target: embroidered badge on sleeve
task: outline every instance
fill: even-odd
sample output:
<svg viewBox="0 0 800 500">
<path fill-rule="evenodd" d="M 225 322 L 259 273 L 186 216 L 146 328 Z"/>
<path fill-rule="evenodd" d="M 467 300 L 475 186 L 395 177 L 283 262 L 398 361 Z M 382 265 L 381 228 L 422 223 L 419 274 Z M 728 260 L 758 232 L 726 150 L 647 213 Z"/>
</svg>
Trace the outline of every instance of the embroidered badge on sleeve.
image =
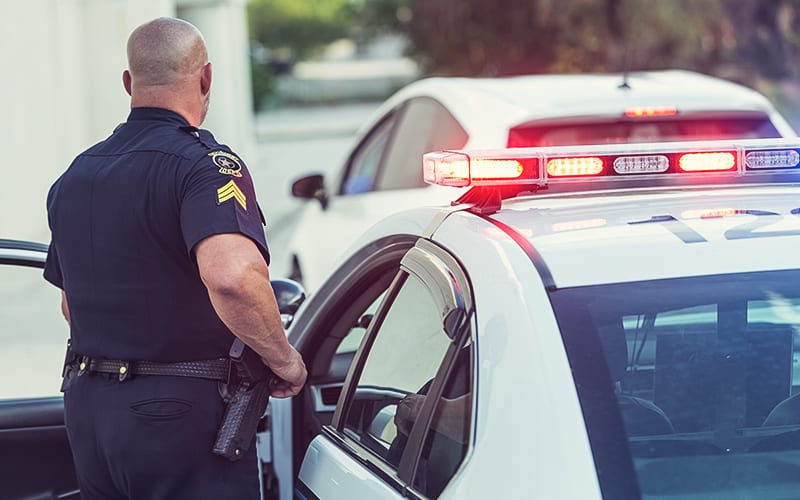
<svg viewBox="0 0 800 500">
<path fill-rule="evenodd" d="M 234 155 L 225 151 L 218 150 L 207 154 L 212 157 L 214 164 L 219 167 L 219 173 L 226 175 L 230 175 L 234 177 L 242 177 L 241 169 L 242 169 L 240 160 Z"/>
<path fill-rule="evenodd" d="M 233 198 L 246 212 L 247 208 L 247 202 L 246 197 L 236 183 L 232 179 L 229 182 L 217 190 L 217 204 L 219 205 Z"/>
</svg>

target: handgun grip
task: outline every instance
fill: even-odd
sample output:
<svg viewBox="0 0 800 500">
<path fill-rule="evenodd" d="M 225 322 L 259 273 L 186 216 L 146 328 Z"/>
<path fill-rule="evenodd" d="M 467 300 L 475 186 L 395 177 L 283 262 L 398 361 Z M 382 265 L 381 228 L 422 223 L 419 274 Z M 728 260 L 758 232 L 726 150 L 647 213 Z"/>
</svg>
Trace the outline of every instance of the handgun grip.
<svg viewBox="0 0 800 500">
<path fill-rule="evenodd" d="M 228 404 L 212 450 L 214 453 L 234 461 L 241 459 L 252 443 L 260 420 L 264 415 L 270 394 L 269 379 L 258 382 L 251 386 L 244 384 L 238 386 Z"/>
</svg>

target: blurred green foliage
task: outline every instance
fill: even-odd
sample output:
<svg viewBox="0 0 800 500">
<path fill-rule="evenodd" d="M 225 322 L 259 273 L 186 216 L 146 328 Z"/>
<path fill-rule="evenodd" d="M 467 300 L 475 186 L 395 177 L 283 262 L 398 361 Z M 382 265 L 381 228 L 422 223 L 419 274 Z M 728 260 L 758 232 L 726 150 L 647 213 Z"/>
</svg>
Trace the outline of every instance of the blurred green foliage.
<svg viewBox="0 0 800 500">
<path fill-rule="evenodd" d="M 409 0 L 414 19 L 407 25 L 413 56 L 423 63 L 427 73 L 470 75 L 500 75 L 526 73 L 609 71 L 636 69 L 686 68 L 709 72 L 737 72 L 742 76 L 780 78 L 797 75 L 800 2 L 796 0 L 579 0 Z"/>
<path fill-rule="evenodd" d="M 288 51 L 293 59 L 303 59 L 313 55 L 316 50 L 337 39 L 348 36 L 351 17 L 349 0 L 250 0 L 248 7 L 248 20 L 251 39 L 270 49 Z"/>
<path fill-rule="evenodd" d="M 409 55 L 420 64 L 425 74 L 477 76 L 492 76 L 531 73 L 616 71 L 673 68 L 691 69 L 732 79 L 755 87 L 760 80 L 778 81 L 800 77 L 800 0 L 250 0 L 249 9 L 251 36 L 265 47 L 285 50 L 295 59 L 305 58 L 336 38 L 347 37 L 363 42 L 380 33 L 392 32 L 404 34 L 409 42 Z"/>
</svg>

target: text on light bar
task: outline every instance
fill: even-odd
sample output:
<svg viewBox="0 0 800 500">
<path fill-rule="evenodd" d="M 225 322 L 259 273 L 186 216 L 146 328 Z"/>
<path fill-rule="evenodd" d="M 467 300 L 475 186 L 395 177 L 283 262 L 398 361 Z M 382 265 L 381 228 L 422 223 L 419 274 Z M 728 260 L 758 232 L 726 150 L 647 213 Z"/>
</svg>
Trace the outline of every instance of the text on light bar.
<svg viewBox="0 0 800 500">
<path fill-rule="evenodd" d="M 745 157 L 745 162 L 748 167 L 753 169 L 772 168 L 789 168 L 796 167 L 800 161 L 800 154 L 794 150 L 786 150 L 784 151 L 756 151 L 748 152 Z"/>
<path fill-rule="evenodd" d="M 664 155 L 644 155 L 640 156 L 624 156 L 616 158 L 613 163 L 614 171 L 620 174 L 649 173 L 659 173 L 666 172 L 669 167 L 669 159 Z"/>
</svg>

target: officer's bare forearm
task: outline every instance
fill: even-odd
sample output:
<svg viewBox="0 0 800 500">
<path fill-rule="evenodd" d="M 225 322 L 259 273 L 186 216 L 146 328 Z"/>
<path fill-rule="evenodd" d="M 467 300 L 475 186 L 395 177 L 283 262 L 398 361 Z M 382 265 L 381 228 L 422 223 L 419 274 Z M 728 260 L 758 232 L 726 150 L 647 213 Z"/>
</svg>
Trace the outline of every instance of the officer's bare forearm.
<svg viewBox="0 0 800 500">
<path fill-rule="evenodd" d="M 234 233 L 214 235 L 200 242 L 195 250 L 201 278 L 208 290 L 212 304 L 220 318 L 233 333 L 262 356 L 273 369 L 279 372 L 284 365 L 291 363 L 297 354 L 287 341 L 272 287 L 267 266 L 256 245 L 246 236 Z"/>
<path fill-rule="evenodd" d="M 269 365 L 279 369 L 293 358 L 294 351 L 288 342 L 282 325 L 279 312 L 268 277 L 254 273 L 228 286 L 220 287 L 209 287 L 209 294 L 213 306 L 222 320 L 234 334 L 266 360 Z"/>
</svg>

